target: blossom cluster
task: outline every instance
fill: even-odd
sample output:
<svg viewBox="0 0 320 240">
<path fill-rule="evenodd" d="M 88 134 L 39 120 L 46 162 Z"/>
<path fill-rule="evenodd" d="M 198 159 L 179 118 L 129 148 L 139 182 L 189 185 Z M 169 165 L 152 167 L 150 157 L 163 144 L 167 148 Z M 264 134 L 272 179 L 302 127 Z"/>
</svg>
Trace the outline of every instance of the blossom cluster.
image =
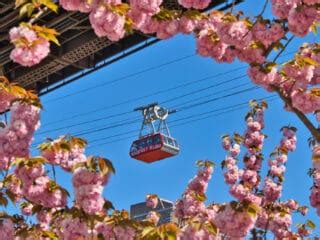
<svg viewBox="0 0 320 240">
<path fill-rule="evenodd" d="M 0 240 L 11 239 L 9 240 L 14 239 L 14 223 L 9 219 L 11 218 L 7 218 L 5 219 L 0 219 Z"/>
<path fill-rule="evenodd" d="M 182 196 L 182 198 L 176 201 L 174 212 L 174 216 L 180 221 L 178 222 L 185 223 L 179 234 L 180 239 L 184 240 L 193 239 L 215 239 L 215 237 L 218 237 L 218 231 L 212 232 L 212 228 L 218 230 L 214 223 L 214 219 L 219 208 L 217 205 L 213 205 L 206 207 L 204 203 L 206 199 L 206 193 L 209 181 L 213 172 L 213 164 L 209 161 L 198 161 L 197 164 L 199 168 L 197 175 L 190 181 Z M 197 227 L 199 223 L 203 226 L 201 228 Z"/>
<path fill-rule="evenodd" d="M 301 37 L 305 36 L 308 33 L 315 22 L 319 17 L 319 13 L 315 6 L 318 2 L 317 0 L 313 1 L 303 0 L 293 0 L 289 1 L 285 0 L 272 0 L 272 10 L 274 15 L 279 18 L 284 19 L 288 21 L 288 26 L 290 31 L 294 34 Z"/>
<path fill-rule="evenodd" d="M 44 160 L 40 158 L 31 158 L 29 159 L 20 159 L 14 163 L 18 166 L 14 171 L 14 176 L 18 178 L 16 179 L 10 174 L 8 181 L 13 181 L 14 183 L 17 179 L 20 184 L 15 185 L 15 189 L 10 189 L 14 193 L 18 193 L 16 198 L 22 197 L 34 204 L 40 205 L 47 208 L 52 208 L 65 207 L 67 203 L 67 192 L 47 176 L 44 165 L 43 166 Z"/>
<path fill-rule="evenodd" d="M 76 204 L 83 209 L 86 213 L 91 214 L 97 214 L 102 212 L 103 208 L 105 202 L 103 196 L 102 198 L 103 186 L 107 183 L 107 178 L 100 175 L 100 173 L 92 172 L 85 168 L 79 168 L 75 170 L 72 181 L 75 193 Z"/>
<path fill-rule="evenodd" d="M 30 67 L 39 63 L 49 54 L 50 50 L 50 44 L 48 40 L 38 35 L 36 31 L 31 27 L 27 25 L 20 25 L 22 26 L 12 28 L 9 33 L 11 42 L 16 46 L 12 51 L 10 57 L 13 61 L 18 63 L 26 67 Z"/>
<path fill-rule="evenodd" d="M 176 202 L 175 210 L 174 215 L 178 218 L 184 219 L 187 218 L 191 218 L 196 216 L 206 211 L 206 208 L 204 203 L 205 193 L 207 189 L 209 181 L 213 172 L 213 165 L 209 162 L 199 163 L 201 167 L 198 172 L 196 176 L 190 181 L 184 193 L 183 192 L 183 197 Z"/>
<path fill-rule="evenodd" d="M 74 189 L 75 195 L 75 199 L 76 205 L 82 209 L 86 213 L 92 215 L 102 213 L 104 208 L 105 201 L 102 195 L 104 185 L 106 185 L 110 176 L 113 171 L 112 163 L 107 160 L 102 158 L 98 158 L 88 157 L 86 164 L 81 164 L 74 170 L 73 175 L 72 181 Z"/>
<path fill-rule="evenodd" d="M 148 194 L 146 197 L 146 206 L 150 208 L 155 209 L 158 205 L 159 199 L 157 195 L 155 194 Z"/>
<path fill-rule="evenodd" d="M 223 147 L 228 153 L 228 154 L 222 165 L 226 170 L 224 175 L 225 179 L 225 182 L 231 186 L 230 191 L 231 195 L 240 201 L 245 201 L 259 205 L 261 204 L 261 198 L 254 193 L 257 189 L 260 183 L 260 178 L 259 174 L 262 164 L 262 157 L 261 152 L 265 136 L 262 132 L 264 125 L 264 114 L 265 106 L 256 102 L 252 102 L 252 111 L 247 116 L 246 120 L 247 124 L 247 128 L 243 137 L 236 133 L 232 139 L 229 135 L 223 136 L 222 143 Z M 244 156 L 243 160 L 244 164 L 244 169 L 238 169 L 237 162 L 237 158 L 240 152 L 240 144 L 243 144 L 247 151 Z"/>
<path fill-rule="evenodd" d="M 299 206 L 297 202 L 291 199 L 285 202 L 277 202 L 281 195 L 282 191 L 282 184 L 284 180 L 284 174 L 286 170 L 286 163 L 288 159 L 288 152 L 294 151 L 296 147 L 296 129 L 293 127 L 283 127 L 281 130 L 283 134 L 283 138 L 281 139 L 280 144 L 270 156 L 274 159 L 268 161 L 269 169 L 267 177 L 265 178 L 264 185 L 262 190 L 263 194 L 262 205 L 264 209 L 259 216 L 257 222 L 257 226 L 263 229 L 268 229 L 275 234 L 276 237 L 280 239 L 285 238 L 291 238 L 297 235 L 290 230 L 292 222 L 292 215 L 293 211 L 297 211 Z"/>
<path fill-rule="evenodd" d="M 278 69 L 274 63 L 268 63 L 261 66 L 253 66 L 249 68 L 248 73 L 249 76 L 253 82 L 263 87 L 269 91 L 274 91 L 276 88 L 281 91 L 283 95 L 291 100 L 291 106 L 287 106 L 288 111 L 292 111 L 292 108 L 296 109 L 304 113 L 309 113 L 316 112 L 320 107 L 320 102 L 319 91 L 316 86 L 319 84 L 320 78 L 319 79 L 320 65 L 319 44 L 313 44 L 311 45 L 303 45 L 293 61 L 286 63 L 282 68 Z"/>
<path fill-rule="evenodd" d="M 273 159 L 268 161 L 269 169 L 263 185 L 260 187 L 261 171 L 263 158 L 262 151 L 265 136 L 262 132 L 264 125 L 264 111 L 268 105 L 264 102 L 260 103 L 251 100 L 251 110 L 246 117 L 247 128 L 243 136 L 236 134 L 232 137 L 228 135 L 222 136 L 222 147 L 226 150 L 228 154 L 222 163 L 222 167 L 226 169 L 224 175 L 226 183 L 231 186 L 229 193 L 239 201 L 226 204 L 215 218 L 215 224 L 224 235 L 231 237 L 238 237 L 242 238 L 248 234 L 251 229 L 256 228 L 261 228 L 264 232 L 271 231 L 277 239 L 282 239 L 287 238 L 291 239 L 303 237 L 310 235 L 310 231 L 307 224 L 301 224 L 298 229 L 298 233 L 294 233 L 291 229 L 292 221 L 292 215 L 295 211 L 306 215 L 306 207 L 300 207 L 298 203 L 291 199 L 287 201 L 283 202 L 278 201 L 282 192 L 282 184 L 284 180 L 284 174 L 286 170 L 286 163 L 288 159 L 288 153 L 295 150 L 297 141 L 295 128 L 288 126 L 281 129 L 283 136 L 278 147 L 270 156 Z M 240 143 L 248 150 L 243 156 L 244 169 L 239 169 L 237 165 L 240 152 Z M 237 218 L 242 219 L 237 222 Z M 228 225 L 229 221 L 233 223 Z M 240 226 L 236 225 L 241 222 Z"/>
<path fill-rule="evenodd" d="M 0 130 L 0 170 L 7 170 L 10 164 L 14 159 L 16 157 L 29 157 L 29 148 L 33 139 L 34 132 L 39 128 L 40 124 L 39 118 L 40 114 L 40 110 L 39 105 L 36 105 L 37 99 L 33 99 L 28 95 L 29 93 L 16 86 L 9 84 L 6 79 L 0 83 L 0 111 L 3 112 L 10 111 L 10 118 L 8 123 L 3 123 Z"/>
<path fill-rule="evenodd" d="M 57 235 L 63 240 L 71 240 L 84 239 L 88 239 L 90 235 L 90 233 L 89 228 L 87 222 L 83 219 L 77 218 L 73 218 L 69 216 L 69 217 L 64 218 L 59 225 L 61 229 L 58 233 Z"/>
<path fill-rule="evenodd" d="M 66 171 L 72 171 L 74 167 L 78 164 L 85 163 L 87 159 L 84 153 L 84 150 L 86 145 L 86 141 L 82 139 L 74 137 L 68 136 L 64 136 L 52 141 L 48 141 L 38 146 L 41 152 L 41 155 L 45 158 L 48 163 L 54 165 L 58 165 Z"/>
<path fill-rule="evenodd" d="M 39 118 L 40 110 L 38 107 L 21 102 L 13 102 L 10 108 L 11 117 L 10 122 L 6 125 L 0 131 L 0 170 L 5 170 L 15 157 L 29 157 L 29 148 L 33 139 L 33 135 L 36 130 L 40 127 Z"/>
<path fill-rule="evenodd" d="M 236 207 L 231 203 L 223 207 L 216 216 L 215 221 L 216 226 L 218 227 L 221 232 L 232 239 L 244 239 L 244 238 L 254 226 L 257 218 L 257 214 L 250 214 L 245 208 L 241 207 Z M 257 208 L 258 210 L 258 206 L 254 205 L 250 205 L 255 207 L 251 209 Z"/>
</svg>

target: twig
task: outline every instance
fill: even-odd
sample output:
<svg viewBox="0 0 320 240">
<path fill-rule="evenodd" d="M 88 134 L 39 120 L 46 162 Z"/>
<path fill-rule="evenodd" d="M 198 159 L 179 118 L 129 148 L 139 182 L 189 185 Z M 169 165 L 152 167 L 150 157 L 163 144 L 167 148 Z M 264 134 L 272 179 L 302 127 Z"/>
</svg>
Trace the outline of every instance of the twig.
<svg viewBox="0 0 320 240">
<path fill-rule="evenodd" d="M 51 165 L 54 179 L 55 183 L 56 181 L 56 175 L 55 166 L 53 164 Z"/>
<path fill-rule="evenodd" d="M 33 17 L 30 19 L 28 23 L 31 25 L 37 20 L 41 17 L 42 14 L 48 10 L 48 8 L 46 7 L 42 8 L 40 8 L 39 12 Z"/>
<path fill-rule="evenodd" d="M 234 9 L 235 5 L 235 0 L 232 1 L 232 7 L 231 5 L 230 12 L 232 13 Z"/>
<path fill-rule="evenodd" d="M 281 48 L 281 50 L 276 56 L 273 61 L 274 62 L 278 61 L 277 60 L 285 50 L 290 43 L 294 38 L 296 36 L 293 35 L 286 43 L 283 48 L 282 50 Z"/>
<path fill-rule="evenodd" d="M 258 16 L 262 16 L 264 13 L 268 4 L 269 0 L 266 0 L 262 10 Z"/>
<path fill-rule="evenodd" d="M 255 21 L 252 26 L 250 30 L 246 31 L 248 32 L 243 36 L 243 39 L 251 32 L 253 28 L 258 22 L 258 18 L 262 16 L 264 13 L 268 4 L 269 0 L 266 0 L 262 10 L 259 15 L 256 16 L 257 19 Z"/>
</svg>

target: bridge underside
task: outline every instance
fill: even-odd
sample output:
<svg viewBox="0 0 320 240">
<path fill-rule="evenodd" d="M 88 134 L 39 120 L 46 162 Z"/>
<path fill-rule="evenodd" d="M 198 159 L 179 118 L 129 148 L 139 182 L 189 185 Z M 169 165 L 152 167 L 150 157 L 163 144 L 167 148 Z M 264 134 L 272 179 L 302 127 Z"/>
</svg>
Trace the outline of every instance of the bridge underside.
<svg viewBox="0 0 320 240">
<path fill-rule="evenodd" d="M 13 47 L 9 42 L 8 33 L 9 29 L 19 24 L 22 19 L 19 19 L 18 10 L 14 9 L 14 0 L 2 0 L 0 3 L 0 74 L 7 76 L 10 80 L 18 83 L 25 88 L 35 90 L 42 94 L 53 90 L 79 78 L 89 73 L 153 44 L 159 40 L 153 36 L 144 34 L 139 32 L 135 32 L 118 42 L 112 42 L 105 38 L 98 38 L 94 33 L 90 26 L 88 15 L 78 12 L 69 12 L 59 9 L 59 14 L 49 12 L 45 14 L 39 19 L 37 23 L 48 27 L 55 28 L 60 34 L 59 39 L 61 47 L 52 46 L 50 55 L 38 65 L 30 68 L 26 68 L 12 62 L 9 57 L 11 51 Z M 214 0 L 209 8 L 229 8 L 232 1 L 228 0 Z M 165 0 L 165 7 L 172 9 L 177 9 L 181 8 L 175 0 Z M 235 2 L 238 4 L 241 0 Z"/>
</svg>

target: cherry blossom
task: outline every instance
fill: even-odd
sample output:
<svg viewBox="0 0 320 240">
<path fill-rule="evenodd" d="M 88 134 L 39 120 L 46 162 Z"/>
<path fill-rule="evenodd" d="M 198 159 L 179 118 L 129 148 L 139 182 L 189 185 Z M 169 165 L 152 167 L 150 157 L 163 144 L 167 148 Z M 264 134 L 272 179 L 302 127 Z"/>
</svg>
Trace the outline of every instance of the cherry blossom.
<svg viewBox="0 0 320 240">
<path fill-rule="evenodd" d="M 99 6 L 93 10 L 90 14 L 89 18 L 92 26 L 97 36 L 102 37 L 106 37 L 112 41 L 117 41 L 124 37 L 125 33 L 125 16 L 119 14 L 113 10 L 105 6 Z"/>
<path fill-rule="evenodd" d="M 13 61 L 18 63 L 26 67 L 30 67 L 41 62 L 50 52 L 50 44 L 48 40 L 44 38 L 38 36 L 36 32 L 32 29 L 26 26 L 18 26 L 20 27 L 15 27 L 10 30 L 10 39 L 13 44 L 14 42 L 15 48 L 11 51 L 10 57 Z"/>
<path fill-rule="evenodd" d="M 177 1 L 184 7 L 187 8 L 204 9 L 204 8 L 208 7 L 211 2 L 210 0 L 181 0 Z"/>
</svg>

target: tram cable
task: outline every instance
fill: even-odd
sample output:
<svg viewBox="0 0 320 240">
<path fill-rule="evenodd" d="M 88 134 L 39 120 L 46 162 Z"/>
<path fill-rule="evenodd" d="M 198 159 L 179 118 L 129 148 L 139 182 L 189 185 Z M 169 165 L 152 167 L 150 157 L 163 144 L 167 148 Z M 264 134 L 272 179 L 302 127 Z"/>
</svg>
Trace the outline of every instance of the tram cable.
<svg viewBox="0 0 320 240">
<path fill-rule="evenodd" d="M 130 118 L 115 122 L 106 126 L 96 127 L 96 126 L 92 128 L 72 133 L 72 135 L 80 137 L 83 136 L 94 133 L 103 131 L 120 127 L 127 125 L 129 125 L 140 122 L 142 118 L 138 117 L 134 119 Z M 191 104 L 187 106 L 181 106 L 180 109 L 177 109 L 177 112 L 179 112 L 187 110 L 213 102 L 226 98 L 230 97 L 244 93 L 259 89 L 259 87 L 255 86 L 253 87 L 252 87 L 241 90 L 228 94 L 213 98 L 203 101 Z M 41 142 L 34 144 L 33 147 L 38 145 Z"/>
<path fill-rule="evenodd" d="M 238 71 L 247 68 L 245 67 L 238 67 L 240 68 L 235 68 L 228 71 L 222 72 L 217 74 L 211 75 L 198 79 L 194 80 L 168 88 L 156 91 L 152 93 L 137 97 L 126 100 L 119 103 L 114 104 L 95 109 L 90 111 L 70 116 L 70 117 L 46 123 L 46 126 L 59 123 L 65 121 L 79 117 L 88 115 L 94 113 L 99 112 L 130 103 L 136 101 L 142 100 L 147 98 L 150 97 L 176 90 L 180 88 L 182 88 L 198 83 L 212 79 L 217 78 L 224 75 Z M 125 113 L 119 113 L 122 114 L 126 114 L 129 112 L 123 112 Z M 131 114 L 133 112 L 131 111 L 130 111 Z"/>
<path fill-rule="evenodd" d="M 248 101 L 246 101 L 241 103 L 229 106 L 216 109 L 208 111 L 201 113 L 191 115 L 178 119 L 167 122 L 170 123 L 175 123 L 184 120 L 193 118 L 216 112 L 223 110 L 230 109 L 236 107 L 242 106 L 246 106 L 248 105 Z M 138 130 L 133 130 L 131 131 L 126 132 L 122 133 L 119 133 L 111 136 L 90 140 L 90 144 L 93 143 L 103 140 L 109 139 L 114 137 L 118 137 L 123 135 L 127 135 L 127 134 L 136 132 Z M 261 100 L 266 100 L 273 99 L 277 96 L 275 95 L 264 98 L 261 98 Z M 259 98 L 258 101 L 260 100 Z"/>
<path fill-rule="evenodd" d="M 141 121 L 141 120 L 140 116 L 138 119 L 138 117 L 134 119 L 130 118 L 121 121 L 120 123 L 118 122 L 113 123 L 107 126 L 99 127 L 94 127 L 80 132 L 76 132 L 72 134 L 76 136 L 81 136 L 90 134 L 102 131 L 119 127 L 126 125 L 128 125 Z M 228 94 L 217 97 L 204 101 L 188 105 L 189 106 L 182 107 L 179 109 L 177 109 L 177 112 L 179 112 L 187 110 L 213 102 L 226 98 L 230 97 L 244 93 L 259 89 L 259 87 L 255 86 L 253 87 L 252 87 L 241 90 Z"/>
<path fill-rule="evenodd" d="M 110 81 L 92 86 L 85 89 L 80 90 L 66 95 L 51 99 L 43 103 L 49 103 L 58 101 L 69 97 L 83 93 L 101 87 L 108 85 L 110 85 L 138 75 L 154 70 L 161 68 L 165 66 L 185 60 L 192 57 L 196 56 L 196 54 L 190 54 L 192 55 L 187 55 L 158 65 L 157 66 L 153 66 L 140 71 L 139 71 L 123 76 Z"/>
<path fill-rule="evenodd" d="M 79 126 L 95 122 L 112 118 L 129 114 L 134 113 L 131 111 L 127 111 L 117 114 L 109 115 L 107 116 L 89 120 L 77 123 L 59 127 L 46 130 L 38 132 L 36 135 L 41 135 L 53 132 L 60 130 L 67 129 L 77 126 Z M 178 99 L 192 95 L 211 89 L 215 87 L 218 87 L 223 85 L 246 77 L 246 75 L 243 75 L 233 78 L 214 84 L 207 87 L 201 88 L 197 90 L 194 90 L 185 94 L 180 95 L 164 101 L 159 103 L 163 104 L 166 103 L 171 102 Z M 222 92 L 226 91 L 249 84 L 249 82 L 246 82 L 248 83 L 238 85 L 231 88 L 225 89 L 218 92 L 218 93 Z M 128 103 L 132 102 L 128 100 L 127 103 Z M 214 93 L 215 96 L 217 93 Z M 120 104 L 115 104 L 118 105 Z"/>
<path fill-rule="evenodd" d="M 192 120 L 190 120 L 190 117 L 188 117 L 168 122 L 171 123 L 179 120 L 180 121 L 184 120 L 189 119 L 188 121 L 170 126 L 172 128 L 174 128 L 182 126 L 199 121 L 214 117 L 219 116 L 235 111 L 247 108 L 248 102 L 244 102 L 246 103 L 239 104 L 232 106 L 224 108 L 225 109 L 231 108 L 229 110 L 203 117 Z M 89 141 L 89 144 L 87 148 L 88 149 L 97 148 L 95 147 L 103 146 L 125 140 L 131 139 L 137 137 L 137 134 L 132 135 L 125 137 L 109 141 L 97 144 L 91 145 L 92 142 L 96 142 L 112 138 L 116 136 L 120 136 L 127 135 L 134 132 L 137 132 L 137 130 L 133 130 L 127 132 L 107 137 L 99 139 L 97 139 L 94 141 Z M 279 100 L 276 95 L 268 97 L 261 99 L 262 100 L 267 100 L 270 102 L 277 100 Z M 210 111 L 208 112 L 212 112 L 214 111 Z"/>
<path fill-rule="evenodd" d="M 67 118 L 62 119 L 46 123 L 46 127 L 47 126 L 59 123 L 76 118 L 99 112 L 116 107 L 132 102 L 144 99 L 149 97 L 154 96 L 181 88 L 197 83 L 221 76 L 247 68 L 247 66 L 243 66 L 243 67 L 234 68 L 224 72 L 213 75 L 208 76 L 197 80 L 195 80 L 185 83 L 172 87 L 154 92 L 146 95 L 134 98 L 129 99 L 119 103 L 99 108 L 89 111 L 73 115 Z M 159 68 L 163 66 L 161 65 L 167 65 L 178 62 L 185 59 L 190 57 L 195 56 L 195 54 L 193 55 L 188 55 L 171 61 L 157 66 Z M 103 118 L 107 119 L 132 113 L 132 111 L 126 111 L 128 112 L 124 112 L 117 114 L 111 115 Z M 127 78 L 133 75 L 141 74 L 144 72 L 142 71 L 147 72 L 148 69 L 145 69 L 145 70 L 127 75 L 122 78 Z M 296 52 L 292 51 L 282 55 L 281 58 L 285 57 L 291 54 Z M 77 94 L 76 92 L 71 95 L 73 96 Z M 158 68 L 154 67 L 152 68 L 156 69 Z M 118 79 L 116 79 L 112 81 L 116 81 Z M 63 129 L 58 129 L 61 130 Z"/>
</svg>

